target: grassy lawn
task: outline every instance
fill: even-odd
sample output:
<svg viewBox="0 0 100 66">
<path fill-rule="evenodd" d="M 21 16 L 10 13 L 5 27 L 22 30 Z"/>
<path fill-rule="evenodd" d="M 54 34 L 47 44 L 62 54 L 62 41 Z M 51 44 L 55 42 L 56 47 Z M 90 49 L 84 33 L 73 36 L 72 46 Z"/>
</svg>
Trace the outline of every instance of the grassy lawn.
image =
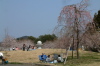
<svg viewBox="0 0 100 66">
<path fill-rule="evenodd" d="M 47 55 L 51 55 L 55 53 L 58 54 L 62 52 L 63 53 L 65 53 L 65 49 L 40 49 L 42 50 L 38 49 L 37 50 L 29 51 L 21 51 L 23 50 L 15 51 L 1 51 L 4 53 L 5 57 L 7 57 L 10 63 L 13 64 L 29 63 L 32 63 L 44 65 L 60 66 L 99 66 L 100 64 L 100 53 L 93 52 L 87 51 L 80 51 L 80 59 L 76 59 L 76 51 L 74 51 L 74 59 L 72 59 L 71 55 L 71 51 L 68 52 L 68 57 L 67 61 L 65 65 L 63 63 L 51 64 L 47 63 L 43 63 L 39 61 L 38 56 L 42 54 L 43 53 L 45 53 Z"/>
<path fill-rule="evenodd" d="M 76 59 L 76 57 L 75 55 L 73 60 L 71 56 L 68 56 L 68 59 L 65 65 L 62 63 L 56 64 L 56 66 L 99 66 L 100 64 L 100 53 L 92 52 L 87 51 L 84 51 L 80 52 L 80 59 Z"/>
</svg>

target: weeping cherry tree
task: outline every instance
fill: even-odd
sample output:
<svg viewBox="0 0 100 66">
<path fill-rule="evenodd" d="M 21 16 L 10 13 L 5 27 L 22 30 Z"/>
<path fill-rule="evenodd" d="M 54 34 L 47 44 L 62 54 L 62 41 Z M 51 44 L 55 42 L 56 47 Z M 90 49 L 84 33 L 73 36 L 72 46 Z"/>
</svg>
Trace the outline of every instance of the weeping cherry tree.
<svg viewBox="0 0 100 66">
<path fill-rule="evenodd" d="M 61 11 L 60 16 L 58 18 L 58 24 L 56 28 L 59 29 L 60 36 L 64 35 L 68 36 L 66 38 L 70 37 L 71 39 L 72 37 L 73 36 L 76 42 L 75 45 L 76 43 L 77 57 L 78 60 L 79 56 L 79 52 L 78 48 L 79 50 L 80 39 L 81 39 L 83 34 L 86 30 L 86 26 L 87 24 L 92 22 L 92 18 L 89 11 L 86 9 L 88 5 L 88 0 L 83 0 L 78 4 L 68 5 L 64 7 Z"/>
</svg>

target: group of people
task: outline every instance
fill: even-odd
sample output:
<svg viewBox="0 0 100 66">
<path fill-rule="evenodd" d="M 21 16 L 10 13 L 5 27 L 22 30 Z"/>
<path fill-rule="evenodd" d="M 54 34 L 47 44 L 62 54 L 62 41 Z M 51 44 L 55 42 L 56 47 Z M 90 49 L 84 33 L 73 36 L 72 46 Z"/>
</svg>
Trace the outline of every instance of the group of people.
<svg viewBox="0 0 100 66">
<path fill-rule="evenodd" d="M 23 48 L 14 47 L 9 49 L 10 51 L 13 50 L 13 51 L 22 49 L 23 51 L 28 50 L 26 51 L 32 50 L 37 48 L 34 46 L 30 46 L 32 45 L 26 46 L 24 43 L 22 47 Z"/>
<path fill-rule="evenodd" d="M 24 52 L 26 48 L 28 52 L 30 49 L 34 49 L 34 46 L 29 45 L 28 48 L 24 43 L 23 46 L 23 48 L 22 48 Z"/>
<path fill-rule="evenodd" d="M 62 57 L 59 55 L 55 56 L 54 55 L 52 60 L 49 54 L 48 56 L 43 53 L 41 53 L 43 54 L 39 56 L 39 60 L 42 61 L 44 61 L 50 63 L 56 63 L 63 62 L 64 61 Z"/>
<path fill-rule="evenodd" d="M 14 51 L 15 50 L 19 50 L 19 48 L 17 47 L 13 47 L 12 50 Z"/>
</svg>

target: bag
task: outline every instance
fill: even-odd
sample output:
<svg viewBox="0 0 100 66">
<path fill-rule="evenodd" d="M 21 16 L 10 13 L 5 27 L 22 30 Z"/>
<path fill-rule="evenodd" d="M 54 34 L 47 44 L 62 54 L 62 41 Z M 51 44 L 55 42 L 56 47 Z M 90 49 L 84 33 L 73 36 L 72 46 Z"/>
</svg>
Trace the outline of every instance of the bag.
<svg viewBox="0 0 100 66">
<path fill-rule="evenodd" d="M 57 60 L 54 60 L 54 63 L 58 63 Z"/>
<path fill-rule="evenodd" d="M 5 61 L 6 65 L 8 62 L 9 61 Z"/>
</svg>

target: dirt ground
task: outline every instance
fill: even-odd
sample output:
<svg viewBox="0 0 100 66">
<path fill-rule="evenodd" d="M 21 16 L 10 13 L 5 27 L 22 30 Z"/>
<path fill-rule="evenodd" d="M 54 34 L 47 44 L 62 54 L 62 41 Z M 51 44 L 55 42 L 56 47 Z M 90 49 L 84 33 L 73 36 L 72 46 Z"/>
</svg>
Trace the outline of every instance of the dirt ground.
<svg viewBox="0 0 100 66">
<path fill-rule="evenodd" d="M 0 64 L 0 66 L 34 66 L 36 65 L 28 64 Z"/>
<path fill-rule="evenodd" d="M 0 64 L 0 66 L 52 66 L 50 65 L 44 65 L 36 64 L 30 63 L 32 64 Z"/>
</svg>

